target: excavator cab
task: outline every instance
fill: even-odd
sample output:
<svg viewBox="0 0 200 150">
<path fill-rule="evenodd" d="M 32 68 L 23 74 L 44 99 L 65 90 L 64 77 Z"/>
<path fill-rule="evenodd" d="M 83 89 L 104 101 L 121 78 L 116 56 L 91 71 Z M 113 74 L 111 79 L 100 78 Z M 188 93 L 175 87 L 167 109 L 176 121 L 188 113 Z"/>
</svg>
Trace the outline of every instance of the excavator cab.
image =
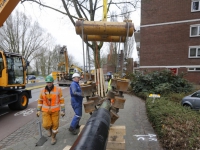
<svg viewBox="0 0 200 150">
<path fill-rule="evenodd" d="M 26 74 L 25 67 L 25 63 L 23 58 L 21 55 L 14 53 L 12 53 L 4 51 L 0 51 L 0 88 L 4 88 L 2 89 L 9 88 L 14 89 L 25 88 L 25 78 Z"/>
</svg>

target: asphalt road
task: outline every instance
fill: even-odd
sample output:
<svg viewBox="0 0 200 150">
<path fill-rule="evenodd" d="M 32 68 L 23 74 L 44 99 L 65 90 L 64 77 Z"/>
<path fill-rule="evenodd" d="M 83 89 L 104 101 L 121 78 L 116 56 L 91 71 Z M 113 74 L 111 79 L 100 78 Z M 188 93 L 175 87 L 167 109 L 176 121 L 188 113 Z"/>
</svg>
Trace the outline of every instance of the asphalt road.
<svg viewBox="0 0 200 150">
<path fill-rule="evenodd" d="M 22 111 L 14 111 L 9 109 L 8 106 L 5 106 L 0 109 L 0 141 L 1 141 L 6 137 L 8 136 L 15 131 L 26 124 L 32 120 L 36 119 L 36 116 L 37 100 L 39 96 L 41 88 L 37 89 L 30 90 L 32 91 L 32 97 L 33 98 L 29 99 L 29 104 L 27 109 Z M 69 88 L 65 87 L 60 87 L 64 90 L 66 90 L 66 92 L 63 92 L 63 95 L 64 97 L 68 95 Z M 41 84 L 38 85 L 42 85 L 42 82 Z M 31 86 L 28 84 L 27 84 L 27 85 Z"/>
<path fill-rule="evenodd" d="M 47 83 L 44 81 L 39 81 L 41 82 L 31 83 L 26 84 L 26 87 L 30 87 L 42 85 L 45 85 Z"/>
</svg>

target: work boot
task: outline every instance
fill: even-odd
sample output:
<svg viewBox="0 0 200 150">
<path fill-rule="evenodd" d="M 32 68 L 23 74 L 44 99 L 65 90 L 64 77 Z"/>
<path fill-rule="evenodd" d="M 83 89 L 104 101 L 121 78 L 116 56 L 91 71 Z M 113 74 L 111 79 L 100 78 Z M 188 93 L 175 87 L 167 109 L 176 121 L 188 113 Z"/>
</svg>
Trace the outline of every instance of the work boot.
<svg viewBox="0 0 200 150">
<path fill-rule="evenodd" d="M 56 133 L 54 133 L 52 132 L 51 140 L 51 144 L 54 145 L 56 142 Z"/>
<path fill-rule="evenodd" d="M 76 129 L 79 129 L 80 127 L 80 125 L 78 125 L 77 124 Z"/>
<path fill-rule="evenodd" d="M 77 135 L 78 133 L 75 128 L 74 130 L 71 126 L 69 129 L 69 130 L 73 135 Z"/>
<path fill-rule="evenodd" d="M 50 137 L 51 137 L 52 133 L 52 131 L 53 130 L 49 129 L 47 131 L 47 136 Z"/>
</svg>

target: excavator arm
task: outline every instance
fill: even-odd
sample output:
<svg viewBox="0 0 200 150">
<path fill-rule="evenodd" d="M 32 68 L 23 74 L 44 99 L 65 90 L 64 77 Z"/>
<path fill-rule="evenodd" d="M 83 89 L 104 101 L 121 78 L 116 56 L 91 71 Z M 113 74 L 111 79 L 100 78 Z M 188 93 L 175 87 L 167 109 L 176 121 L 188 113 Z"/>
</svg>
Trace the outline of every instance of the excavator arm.
<svg viewBox="0 0 200 150">
<path fill-rule="evenodd" d="M 70 67 L 70 68 L 74 68 L 75 69 L 76 68 L 81 74 L 82 70 L 81 68 L 77 66 L 72 64 Z"/>
<path fill-rule="evenodd" d="M 3 24 L 14 9 L 16 7 L 20 0 L 0 0 L 0 27 L 4 25 Z"/>
</svg>

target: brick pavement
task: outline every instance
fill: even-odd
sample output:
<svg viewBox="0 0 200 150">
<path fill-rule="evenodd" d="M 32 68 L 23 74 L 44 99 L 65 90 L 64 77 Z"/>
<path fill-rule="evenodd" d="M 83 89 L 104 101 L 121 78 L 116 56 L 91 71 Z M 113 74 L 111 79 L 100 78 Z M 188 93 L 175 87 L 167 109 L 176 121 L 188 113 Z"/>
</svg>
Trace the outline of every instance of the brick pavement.
<svg viewBox="0 0 200 150">
<path fill-rule="evenodd" d="M 125 138 L 126 144 L 126 150 L 162 150 L 162 148 L 157 140 L 156 136 L 152 127 L 148 120 L 146 113 L 145 105 L 144 101 L 132 95 L 124 94 L 126 100 L 125 105 L 125 109 L 120 109 L 119 114 L 120 118 L 116 122 L 114 125 L 126 125 L 126 134 Z M 61 150 L 67 145 L 72 145 L 77 137 L 69 133 L 68 130 L 69 124 L 73 116 L 73 112 L 70 107 L 70 98 L 66 96 L 66 104 L 67 108 L 66 111 L 67 116 L 61 119 L 61 126 L 57 135 L 57 141 L 56 145 L 51 146 L 50 142 L 50 138 L 48 138 L 48 141 L 44 143 L 44 145 L 40 147 L 35 147 L 35 143 L 39 140 L 39 135 L 37 134 L 32 135 L 30 138 L 21 138 L 25 140 L 20 142 L 17 140 L 15 144 L 6 147 L 4 150 L 48 150 Z M 22 136 L 29 135 L 33 133 L 32 128 L 36 134 L 37 130 L 37 126 L 35 121 L 29 123 L 24 126 L 30 126 L 30 128 L 24 127 L 16 131 L 17 133 L 12 134 L 6 138 L 5 139 L 4 144 L 7 138 L 8 143 L 13 144 L 8 140 L 12 139 L 11 136 L 15 139 L 15 134 L 19 133 L 18 134 L 18 138 L 20 138 L 20 132 Z M 91 115 L 83 113 L 83 116 L 80 123 L 85 124 L 90 116 Z M 44 134 L 44 129 L 43 132 Z"/>
</svg>

